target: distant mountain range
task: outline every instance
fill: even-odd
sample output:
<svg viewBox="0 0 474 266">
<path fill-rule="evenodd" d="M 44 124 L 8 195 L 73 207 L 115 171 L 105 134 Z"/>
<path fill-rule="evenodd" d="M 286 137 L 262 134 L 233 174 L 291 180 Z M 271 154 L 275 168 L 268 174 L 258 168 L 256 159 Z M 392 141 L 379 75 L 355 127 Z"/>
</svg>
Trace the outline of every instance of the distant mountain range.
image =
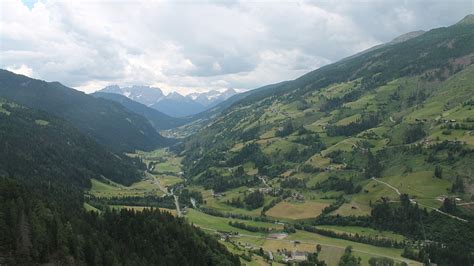
<svg viewBox="0 0 474 266">
<path fill-rule="evenodd" d="M 114 93 L 100 92 L 94 92 L 92 96 L 109 100 L 116 102 L 122 105 L 130 111 L 131 111 L 146 118 L 150 123 L 156 130 L 164 130 L 178 127 L 187 123 L 191 121 L 191 117 L 172 117 L 153 108 L 152 108 L 128 98 L 126 96 Z"/>
<path fill-rule="evenodd" d="M 101 93 L 111 93 L 123 95 L 130 99 L 145 105 L 161 112 L 169 116 L 176 117 L 182 117 L 194 115 L 209 109 L 224 101 L 237 93 L 234 89 L 227 89 L 223 91 L 212 90 L 204 93 L 194 93 L 184 96 L 177 92 L 173 92 L 166 95 L 158 88 L 147 86 L 141 86 L 121 87 L 117 85 L 110 85 L 99 91 Z"/>
</svg>

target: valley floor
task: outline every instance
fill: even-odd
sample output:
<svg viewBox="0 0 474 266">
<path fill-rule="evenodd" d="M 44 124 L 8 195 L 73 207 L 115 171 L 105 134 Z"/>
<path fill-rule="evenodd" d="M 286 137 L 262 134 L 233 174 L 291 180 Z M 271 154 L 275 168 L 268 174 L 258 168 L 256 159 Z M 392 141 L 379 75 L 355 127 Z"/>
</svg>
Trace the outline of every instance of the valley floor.
<svg viewBox="0 0 474 266">
<path fill-rule="evenodd" d="M 294 233 L 288 234 L 284 233 L 284 227 L 300 219 L 307 219 L 319 215 L 322 208 L 329 205 L 330 201 L 319 199 L 307 200 L 303 202 L 293 201 L 284 201 L 277 205 L 268 212 L 269 217 L 268 221 L 256 221 L 260 215 L 260 210 L 252 211 L 232 207 L 224 203 L 222 199 L 218 199 L 209 191 L 201 187 L 186 185 L 181 175 L 180 158 L 165 150 L 159 150 L 152 153 L 143 153 L 137 154 L 149 165 L 154 165 L 147 171 L 143 180 L 128 187 L 117 184 L 108 180 L 92 180 L 92 189 L 86 193 L 98 199 L 128 198 L 132 197 L 145 198 L 151 196 L 161 198 L 172 197 L 171 206 L 158 208 L 178 216 L 183 216 L 189 222 L 199 227 L 203 230 L 220 238 L 222 243 L 226 245 L 231 252 L 241 255 L 243 264 L 250 265 L 269 265 L 268 253 L 273 255 L 272 264 L 277 265 L 289 259 L 285 254 L 293 252 L 315 252 L 318 244 L 322 247 L 317 257 L 330 265 L 337 265 L 347 246 L 352 246 L 354 255 L 361 258 L 362 265 L 368 265 L 368 260 L 373 257 L 383 257 L 392 259 L 396 263 L 404 262 L 410 265 L 421 265 L 421 263 L 401 257 L 402 249 L 396 248 L 379 247 L 338 238 L 330 237 L 297 229 Z M 391 239 L 397 241 L 405 241 L 404 237 L 398 234 L 361 227 L 325 226 L 318 226 L 318 228 L 332 231 L 338 233 L 355 234 L 373 237 Z M 195 208 L 190 204 L 180 204 L 177 191 L 186 189 L 202 192 L 204 203 Z M 157 207 L 152 204 L 120 204 L 116 202 L 108 206 L 116 209 L 125 208 L 140 211 L 146 208 Z M 214 216 L 204 212 L 208 209 L 246 215 L 245 219 Z M 263 228 L 269 231 L 261 232 L 254 232 L 229 225 L 232 221 L 259 228 Z M 248 190 L 248 188 L 239 188 L 228 192 L 224 197 L 230 197 Z M 86 210 L 98 211 L 92 204 L 85 203 Z M 257 254 L 261 247 L 265 255 Z"/>
</svg>

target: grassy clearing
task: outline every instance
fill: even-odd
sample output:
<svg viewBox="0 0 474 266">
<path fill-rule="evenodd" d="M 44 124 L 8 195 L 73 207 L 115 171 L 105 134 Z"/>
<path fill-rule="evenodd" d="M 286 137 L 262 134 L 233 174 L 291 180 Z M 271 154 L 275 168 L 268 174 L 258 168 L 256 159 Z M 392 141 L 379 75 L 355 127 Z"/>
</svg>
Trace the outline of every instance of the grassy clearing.
<svg viewBox="0 0 474 266">
<path fill-rule="evenodd" d="M 321 214 L 322 210 L 330 203 L 316 202 L 312 201 L 298 202 L 292 202 L 284 201 L 279 203 L 268 211 L 267 210 L 266 215 L 271 217 L 285 219 L 289 219 L 294 220 L 311 218 L 316 217 Z"/>
<path fill-rule="evenodd" d="M 317 228 L 334 231 L 334 232 L 339 233 L 346 233 L 354 235 L 356 234 L 375 238 L 382 238 L 394 240 L 398 241 L 402 241 L 405 240 L 405 237 L 401 235 L 392 232 L 386 231 L 379 231 L 371 228 L 352 226 L 341 226 L 323 225 L 319 225 L 321 226 L 317 226 Z"/>
<path fill-rule="evenodd" d="M 35 120 L 35 122 L 36 124 L 41 126 L 45 126 L 49 125 L 49 121 L 43 120 Z"/>
<path fill-rule="evenodd" d="M 204 201 L 206 202 L 205 206 L 225 213 L 233 213 L 246 215 L 255 217 L 260 216 L 262 208 L 258 208 L 253 210 L 249 210 L 241 208 L 236 208 L 227 204 L 226 205 L 226 201 L 235 198 L 239 197 L 243 199 L 246 193 L 250 193 L 249 188 L 245 187 L 239 187 L 225 192 L 223 197 L 219 199 L 213 197 L 211 191 L 212 190 L 202 190 L 201 192 L 203 196 Z M 265 200 L 265 205 L 269 203 L 273 198 L 266 195 Z"/>
<path fill-rule="evenodd" d="M 352 199 L 349 203 L 345 203 L 340 207 L 336 210 L 331 213 L 332 215 L 349 216 L 363 216 L 370 215 L 371 209 L 369 205 L 364 203 L 359 202 L 354 199 Z"/>
<path fill-rule="evenodd" d="M 219 217 L 212 216 L 193 209 L 189 209 L 186 218 L 189 222 L 199 226 L 205 229 L 209 229 L 213 230 L 231 232 L 237 232 L 245 235 L 260 236 L 262 237 L 267 235 L 263 233 L 253 232 L 233 227 L 229 225 L 229 221 L 235 221 L 242 222 L 248 225 L 256 226 L 261 227 L 270 228 L 276 231 L 282 229 L 282 226 L 270 223 L 244 220 Z"/>
<path fill-rule="evenodd" d="M 338 121 L 337 121 L 336 125 L 342 126 L 347 125 L 356 121 L 361 118 L 361 115 L 359 114 L 354 114 L 354 115 L 347 117 L 344 118 Z"/>
<path fill-rule="evenodd" d="M 303 243 L 307 243 L 312 244 L 312 250 L 314 250 L 316 242 L 322 245 L 324 250 L 325 246 L 338 247 L 343 249 L 349 245 L 353 246 L 354 250 L 357 254 L 366 254 L 369 256 L 360 256 L 363 260 L 362 265 L 367 265 L 369 261 L 363 259 L 374 256 L 385 257 L 389 257 L 396 260 L 410 262 L 414 265 L 421 265 L 421 264 L 406 259 L 401 257 L 402 250 L 401 249 L 377 247 L 365 244 L 340 239 L 327 237 L 312 233 L 302 231 L 298 231 L 294 234 L 289 235 L 288 240 L 299 240 Z"/>
<path fill-rule="evenodd" d="M 329 166 L 331 163 L 329 158 L 325 157 L 323 157 L 319 154 L 315 154 L 306 161 L 306 163 L 310 164 L 315 167 L 319 168 L 323 168 Z"/>
<path fill-rule="evenodd" d="M 153 181 L 148 179 L 137 182 L 128 187 L 118 184 L 113 182 L 107 183 L 102 182 L 96 179 L 91 179 L 92 188 L 87 192 L 97 197 L 103 197 L 107 198 L 112 197 L 132 197 L 130 196 L 142 197 L 148 195 L 155 195 L 159 196 L 164 195 L 154 183 L 153 185 Z"/>
<path fill-rule="evenodd" d="M 361 139 L 350 137 L 352 138 L 347 138 L 342 140 L 322 151 L 321 154 L 324 156 L 332 152 L 337 150 L 346 151 L 352 151 L 354 147 L 358 146 L 357 145 L 357 142 L 361 140 Z"/>
<path fill-rule="evenodd" d="M 167 149 L 163 148 L 148 152 L 139 151 L 131 156 L 139 156 L 147 165 L 150 163 L 154 163 L 154 167 L 151 172 L 155 174 L 170 174 L 179 175 L 182 166 L 181 163 L 182 158 L 176 156 Z"/>
<path fill-rule="evenodd" d="M 256 248 L 262 247 L 265 250 L 274 252 L 285 249 L 291 251 L 296 250 L 300 251 L 315 252 L 316 246 L 318 244 L 322 245 L 322 250 L 318 258 L 325 260 L 328 265 L 337 265 L 345 249 L 349 245 L 353 247 L 354 254 L 362 259 L 361 265 L 368 265 L 368 260 L 372 257 L 389 257 L 400 263 L 400 262 L 404 261 L 408 263 L 408 265 L 422 265 L 420 263 L 406 259 L 401 257 L 402 249 L 377 247 L 365 244 L 340 239 L 327 237 L 318 234 L 302 231 L 298 231 L 294 234 L 290 234 L 287 238 L 280 240 L 255 238 L 250 236 L 244 236 L 235 240 L 244 244 L 246 243 Z M 299 241 L 299 245 L 294 243 L 295 240 Z"/>
<path fill-rule="evenodd" d="M 95 212 L 100 213 L 101 211 L 93 206 L 85 202 L 84 202 L 83 206 L 85 210 L 89 212 L 91 211 Z"/>
<path fill-rule="evenodd" d="M 159 180 L 162 185 L 166 187 L 171 186 L 172 186 L 183 181 L 184 180 L 180 178 L 175 176 L 169 175 L 165 175 L 159 174 L 155 176 L 159 179 Z"/>
<path fill-rule="evenodd" d="M 451 186 L 451 184 L 448 180 L 444 179 L 434 178 L 432 171 L 419 171 L 421 172 L 408 173 L 410 174 L 399 176 L 392 176 L 386 177 L 379 179 L 399 189 L 401 193 L 406 193 L 412 196 L 423 199 L 433 199 L 448 192 Z"/>
</svg>

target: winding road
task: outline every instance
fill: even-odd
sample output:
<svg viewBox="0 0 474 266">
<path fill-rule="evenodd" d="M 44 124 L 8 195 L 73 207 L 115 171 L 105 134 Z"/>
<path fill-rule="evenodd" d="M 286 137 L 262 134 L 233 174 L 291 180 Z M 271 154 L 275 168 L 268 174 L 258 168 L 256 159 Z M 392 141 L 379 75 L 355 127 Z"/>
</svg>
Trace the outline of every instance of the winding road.
<svg viewBox="0 0 474 266">
<path fill-rule="evenodd" d="M 166 187 L 162 186 L 158 178 L 155 178 L 157 177 L 147 171 L 145 172 L 148 177 L 152 178 L 154 184 L 158 186 L 159 189 L 165 193 L 163 196 L 173 196 L 176 208 L 176 212 L 178 217 L 182 217 L 182 213 L 180 209 L 179 202 L 179 198 L 178 196 L 174 194 L 173 190 L 172 189 L 170 193 Z"/>
</svg>

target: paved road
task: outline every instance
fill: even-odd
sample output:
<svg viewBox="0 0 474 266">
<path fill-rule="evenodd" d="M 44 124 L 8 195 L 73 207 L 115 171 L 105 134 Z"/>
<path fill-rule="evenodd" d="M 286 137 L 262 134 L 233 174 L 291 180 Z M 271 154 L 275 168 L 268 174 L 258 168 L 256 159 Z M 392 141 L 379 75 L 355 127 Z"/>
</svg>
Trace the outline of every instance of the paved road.
<svg viewBox="0 0 474 266">
<path fill-rule="evenodd" d="M 161 183 L 157 177 L 147 171 L 145 172 L 147 176 L 152 178 L 154 182 L 153 183 L 158 186 L 159 189 L 165 193 L 165 195 L 174 197 L 174 201 L 175 203 L 177 216 L 180 217 L 182 216 L 182 213 L 180 209 L 179 202 L 179 197 L 176 195 L 174 195 L 173 191 L 169 192 L 167 188 L 161 185 Z"/>
</svg>

